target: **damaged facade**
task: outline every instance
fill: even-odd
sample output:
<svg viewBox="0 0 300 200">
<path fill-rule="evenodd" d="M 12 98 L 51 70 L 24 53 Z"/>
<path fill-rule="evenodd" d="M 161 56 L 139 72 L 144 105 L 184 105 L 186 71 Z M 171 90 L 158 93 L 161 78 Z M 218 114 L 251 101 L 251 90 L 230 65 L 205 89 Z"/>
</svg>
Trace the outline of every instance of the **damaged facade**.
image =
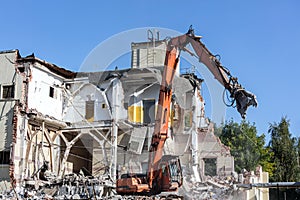
<svg viewBox="0 0 300 200">
<path fill-rule="evenodd" d="M 3 168 L 9 163 L 9 173 L 2 173 L 2 179 L 5 180 L 9 179 L 14 186 L 18 186 L 25 180 L 31 177 L 38 176 L 40 167 L 49 163 L 49 171 L 54 172 L 60 168 L 61 138 L 61 130 L 67 127 L 66 123 L 62 121 L 62 104 L 63 100 L 61 87 L 64 80 L 73 77 L 74 73 L 58 67 L 34 57 L 33 55 L 23 58 L 20 56 L 18 50 L 11 51 L 1 52 L 0 56 L 1 70 L 5 73 L 1 73 L 1 105 L 2 103 L 1 123 L 6 123 L 1 128 L 1 136 L 3 136 L 3 152 L 8 152 L 10 156 L 10 162 L 2 163 Z"/>
<path fill-rule="evenodd" d="M 73 174 L 80 174 L 91 177 L 101 177 L 113 184 L 117 177 L 129 172 L 139 173 L 147 171 L 148 152 L 155 121 L 161 77 L 161 73 L 164 61 L 166 42 L 153 39 L 149 42 L 139 43 L 132 43 L 132 65 L 129 69 L 99 72 L 71 72 L 55 65 L 41 60 L 32 55 L 22 58 L 17 50 L 0 52 L 1 81 L 0 98 L 1 117 L 0 136 L 0 160 L 1 179 L 10 182 L 10 186 L 20 188 L 26 185 L 41 186 L 43 181 L 58 182 Z M 165 154 L 179 155 L 185 172 L 195 182 L 202 182 L 213 176 L 230 176 L 234 170 L 234 160 L 228 147 L 224 146 L 214 134 L 213 124 L 209 122 L 205 116 L 204 108 L 205 104 L 201 94 L 201 84 L 203 80 L 199 78 L 194 74 L 179 74 L 179 68 L 173 84 L 173 96 L 169 135 L 164 150 Z"/>
</svg>

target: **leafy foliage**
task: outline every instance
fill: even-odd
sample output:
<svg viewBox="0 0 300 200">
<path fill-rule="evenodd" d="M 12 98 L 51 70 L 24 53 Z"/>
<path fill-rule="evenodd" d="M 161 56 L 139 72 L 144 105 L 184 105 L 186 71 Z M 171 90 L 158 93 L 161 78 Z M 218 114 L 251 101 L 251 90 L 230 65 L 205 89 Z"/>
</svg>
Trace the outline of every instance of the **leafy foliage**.
<svg viewBox="0 0 300 200">
<path fill-rule="evenodd" d="M 223 143 L 231 148 L 231 153 L 235 160 L 235 168 L 237 172 L 241 172 L 242 169 L 250 170 L 254 170 L 257 165 L 261 165 L 264 171 L 269 172 L 269 180 L 275 182 L 294 182 L 300 180 L 300 169 L 299 165 L 300 151 L 300 138 L 293 137 L 289 130 L 290 123 L 286 117 L 283 117 L 279 123 L 270 123 L 268 132 L 271 136 L 271 139 L 268 145 L 265 144 L 265 134 L 258 136 L 255 124 L 250 124 L 249 122 L 243 121 L 239 124 L 232 120 L 228 121 L 223 125 L 215 129 L 219 137 Z"/>
<path fill-rule="evenodd" d="M 271 139 L 269 145 L 269 147 L 273 154 L 272 160 L 275 164 L 274 174 L 269 178 L 273 181 L 280 182 L 290 182 L 299 180 L 299 167 L 298 162 L 299 142 L 294 136 L 293 138 L 289 130 L 289 120 L 285 117 L 283 117 L 280 122 L 281 123 L 276 123 L 270 124 L 268 132 L 271 134 Z"/>
<path fill-rule="evenodd" d="M 264 171 L 268 171 L 271 176 L 274 169 L 274 166 L 272 162 L 271 163 L 272 153 L 268 147 L 265 147 L 265 134 L 258 136 L 255 124 L 250 124 L 249 122 L 243 121 L 239 124 L 231 120 L 224 123 L 226 124 L 219 128 L 218 127 L 216 132 L 219 132 L 222 143 L 230 147 L 231 149 L 231 155 L 234 156 L 235 164 L 235 169 L 239 174 L 242 169 L 250 170 L 254 170 L 256 166 L 261 165 Z"/>
</svg>

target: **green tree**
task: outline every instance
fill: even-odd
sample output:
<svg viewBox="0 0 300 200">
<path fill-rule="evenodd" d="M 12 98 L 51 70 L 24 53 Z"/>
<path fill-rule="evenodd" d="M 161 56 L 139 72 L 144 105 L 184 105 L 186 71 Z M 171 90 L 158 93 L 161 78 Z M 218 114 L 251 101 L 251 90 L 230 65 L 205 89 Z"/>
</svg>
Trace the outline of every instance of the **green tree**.
<svg viewBox="0 0 300 200">
<path fill-rule="evenodd" d="M 230 147 L 231 155 L 234 156 L 235 164 L 235 170 L 239 173 L 242 169 L 251 170 L 255 170 L 255 166 L 261 165 L 264 171 L 268 171 L 271 175 L 275 166 L 271 163 L 272 152 L 271 154 L 270 149 L 271 148 L 265 147 L 265 135 L 263 134 L 259 136 L 257 134 L 257 130 L 254 124 L 250 124 L 249 122 L 243 121 L 239 124 L 230 120 L 225 123 L 222 127 L 217 129 L 217 131 L 220 135 L 220 140 L 221 138 L 222 143 Z"/>
<path fill-rule="evenodd" d="M 275 164 L 275 168 L 274 173 L 270 178 L 271 181 L 279 182 L 283 182 L 298 181 L 299 179 L 298 151 L 299 145 L 296 138 L 292 136 L 289 130 L 289 120 L 285 117 L 283 117 L 280 122 L 281 123 L 276 123 L 270 124 L 268 132 L 271 134 L 271 139 L 269 145 L 269 147 L 273 153 L 273 159 L 272 159 Z"/>
</svg>

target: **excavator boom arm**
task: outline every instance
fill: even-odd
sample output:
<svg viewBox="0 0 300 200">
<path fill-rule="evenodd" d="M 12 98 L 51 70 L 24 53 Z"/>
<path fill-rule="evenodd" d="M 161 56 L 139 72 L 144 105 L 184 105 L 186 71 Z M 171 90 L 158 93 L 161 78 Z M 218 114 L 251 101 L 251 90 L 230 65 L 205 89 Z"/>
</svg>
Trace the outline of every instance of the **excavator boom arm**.
<svg viewBox="0 0 300 200">
<path fill-rule="evenodd" d="M 190 27 L 189 31 L 184 35 L 172 39 L 173 45 L 175 46 L 177 45 L 181 50 L 185 51 L 198 58 L 200 62 L 204 64 L 210 71 L 214 76 L 224 87 L 230 93 L 230 97 L 233 99 L 231 107 L 235 101 L 236 107 L 242 118 L 245 118 L 248 107 L 252 105 L 256 108 L 257 104 L 256 96 L 250 92 L 246 91 L 238 82 L 238 79 L 230 74 L 230 71 L 223 66 L 221 64 L 217 57 L 210 52 L 200 40 L 202 37 L 194 35 L 194 30 Z M 191 44 L 192 48 L 193 48 L 195 53 L 186 48 L 186 44 Z"/>
<path fill-rule="evenodd" d="M 176 46 L 170 45 L 172 43 L 169 43 L 167 49 L 164 69 L 162 77 L 162 81 L 160 87 L 160 91 L 159 95 L 157 112 L 156 116 L 154 132 L 152 136 L 151 146 L 149 151 L 148 180 L 150 188 L 156 192 L 157 188 L 161 188 L 161 186 L 156 185 L 160 183 L 153 184 L 153 181 L 159 179 L 159 165 L 162 158 L 164 145 L 167 138 L 168 130 L 168 124 L 170 113 L 170 108 L 172 97 L 172 84 L 176 70 L 179 60 L 179 52 Z"/>
<path fill-rule="evenodd" d="M 231 98 L 233 98 L 236 103 L 237 109 L 240 114 L 244 118 L 248 107 L 252 105 L 257 106 L 256 96 L 247 91 L 238 83 L 237 78 L 231 76 L 229 70 L 222 66 L 218 59 L 210 52 L 200 40 L 200 37 L 194 35 L 194 30 L 190 27 L 189 31 L 185 34 L 177 37 L 172 38 L 168 41 L 166 53 L 165 63 L 160 90 L 154 132 L 152 136 L 151 144 L 149 152 L 148 173 L 145 179 L 145 183 L 143 178 L 129 176 L 117 181 L 117 193 L 131 193 L 148 192 L 152 194 L 157 194 L 166 189 L 165 191 L 170 191 L 178 188 L 182 184 L 182 180 L 177 182 L 179 183 L 173 187 L 162 183 L 162 170 L 159 165 L 166 164 L 165 159 L 163 162 L 163 150 L 165 142 L 168 136 L 168 125 L 170 113 L 170 108 L 172 97 L 172 84 L 179 60 L 181 50 L 189 52 L 192 55 L 198 57 L 199 61 L 205 65 L 215 77 L 229 92 Z M 195 54 L 185 47 L 190 44 L 194 50 Z M 172 162 L 179 166 L 177 172 L 181 174 L 180 166 L 180 162 Z M 170 176 L 165 178 L 170 180 Z"/>
<path fill-rule="evenodd" d="M 160 90 L 159 99 L 154 132 L 152 138 L 149 157 L 148 174 L 149 187 L 155 190 L 154 181 L 159 179 L 159 163 L 162 157 L 162 153 L 165 142 L 167 138 L 169 114 L 170 114 L 170 107 L 172 95 L 172 84 L 177 65 L 178 65 L 180 52 L 181 50 L 189 52 L 192 55 L 198 57 L 199 61 L 205 65 L 215 77 L 224 87 L 224 88 L 230 92 L 230 95 L 236 103 L 237 109 L 243 118 L 245 118 L 247 108 L 252 105 L 257 106 L 256 96 L 247 91 L 238 83 L 237 78 L 231 76 L 229 70 L 222 66 L 218 59 L 210 52 L 200 40 L 201 37 L 195 36 L 192 28 L 190 27 L 189 31 L 185 34 L 177 37 L 171 38 L 167 45 L 165 63 Z M 195 52 L 195 54 L 185 47 L 190 43 Z"/>
</svg>

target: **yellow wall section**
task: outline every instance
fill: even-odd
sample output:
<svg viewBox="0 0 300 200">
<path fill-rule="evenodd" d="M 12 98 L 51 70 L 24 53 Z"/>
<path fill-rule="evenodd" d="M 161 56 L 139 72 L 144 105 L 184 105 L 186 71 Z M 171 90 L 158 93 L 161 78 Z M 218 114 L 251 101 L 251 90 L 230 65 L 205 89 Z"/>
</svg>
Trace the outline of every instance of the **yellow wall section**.
<svg viewBox="0 0 300 200">
<path fill-rule="evenodd" d="M 143 107 L 141 106 L 129 106 L 128 109 L 128 119 L 130 122 L 137 123 L 143 123 L 144 119 L 143 121 L 143 115 L 144 115 L 143 111 Z M 173 120 L 172 120 L 174 116 L 174 112 L 170 111 L 171 112 L 170 117 L 171 125 L 173 125 Z M 156 117 L 157 107 L 157 106 L 155 106 L 155 115 Z"/>
<path fill-rule="evenodd" d="M 129 106 L 128 109 L 128 119 L 130 122 L 134 122 L 134 106 Z"/>
<path fill-rule="evenodd" d="M 143 107 L 141 106 L 129 106 L 128 109 L 128 119 L 130 122 L 137 123 L 142 123 L 143 121 Z"/>
<path fill-rule="evenodd" d="M 135 121 L 136 123 L 140 123 L 144 122 L 142 121 L 143 115 L 142 116 L 143 112 L 143 107 L 139 106 L 135 106 Z"/>
<path fill-rule="evenodd" d="M 91 117 L 86 120 L 89 122 L 93 122 L 94 120 L 94 116 Z"/>
</svg>

